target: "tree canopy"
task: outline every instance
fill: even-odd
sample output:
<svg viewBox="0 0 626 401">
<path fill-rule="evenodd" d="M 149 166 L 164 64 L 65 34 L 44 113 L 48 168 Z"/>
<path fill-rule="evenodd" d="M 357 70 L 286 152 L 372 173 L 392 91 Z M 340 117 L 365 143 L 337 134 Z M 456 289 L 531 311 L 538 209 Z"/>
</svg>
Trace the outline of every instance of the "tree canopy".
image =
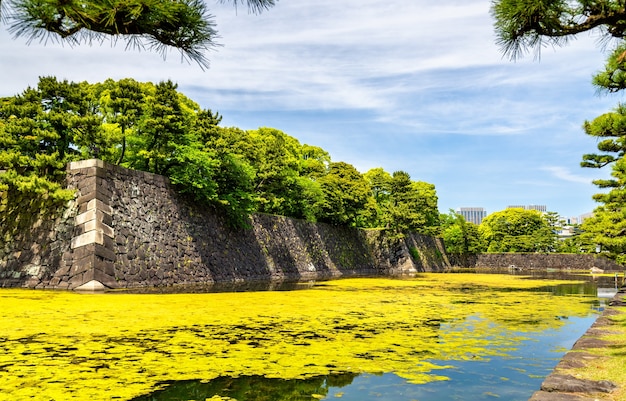
<svg viewBox="0 0 626 401">
<path fill-rule="evenodd" d="M 441 233 L 447 252 L 453 254 L 477 254 L 484 251 L 484 245 L 477 225 L 473 223 L 466 221 L 462 215 L 450 210 L 448 214 L 443 214 L 440 216 L 441 228 Z"/>
<path fill-rule="evenodd" d="M 208 66 L 208 60 L 205 55 L 206 51 L 216 46 L 217 32 L 215 28 L 216 24 L 204 1 L 200 0 L 116 0 L 94 1 L 62 0 L 5 0 L 0 2 L 0 21 L 8 22 L 9 30 L 17 37 L 26 37 L 29 41 L 54 39 L 61 40 L 74 44 L 101 41 L 108 37 L 114 40 L 124 38 L 130 46 L 159 51 L 165 56 L 168 48 L 178 49 L 184 57 L 196 62 L 203 67 Z M 240 4 L 245 4 L 251 12 L 258 13 L 275 5 L 275 0 L 219 0 L 223 3 L 230 2 L 236 7 Z"/>
<path fill-rule="evenodd" d="M 479 227 L 480 233 L 486 244 L 488 252 L 544 252 L 551 251 L 555 244 L 556 238 L 556 234 L 552 229 L 548 222 L 540 212 L 535 210 L 527 210 L 519 208 L 511 208 L 492 213 L 483 220 Z"/>
<path fill-rule="evenodd" d="M 410 230 L 435 234 L 438 230 L 437 196 L 434 185 L 410 179 L 408 173 L 396 172 L 391 175 L 379 167 L 364 175 L 347 162 L 334 162 L 327 151 L 319 147 L 301 143 L 295 138 L 275 128 L 263 127 L 251 130 L 220 126 L 221 116 L 209 109 L 205 110 L 181 93 L 174 82 L 142 83 L 132 79 L 112 80 L 94 84 L 60 81 L 53 77 L 41 77 L 37 86 L 12 97 L 0 98 L 0 191 L 4 203 L 0 205 L 0 216 L 8 216 L 7 194 L 19 195 L 23 198 L 41 197 L 62 202 L 72 197 L 72 193 L 62 187 L 66 163 L 82 159 L 97 158 L 129 168 L 147 171 L 167 176 L 179 191 L 220 211 L 235 225 L 245 225 L 250 212 L 275 214 L 315 221 L 371 228 L 386 227 L 401 233 Z"/>
</svg>

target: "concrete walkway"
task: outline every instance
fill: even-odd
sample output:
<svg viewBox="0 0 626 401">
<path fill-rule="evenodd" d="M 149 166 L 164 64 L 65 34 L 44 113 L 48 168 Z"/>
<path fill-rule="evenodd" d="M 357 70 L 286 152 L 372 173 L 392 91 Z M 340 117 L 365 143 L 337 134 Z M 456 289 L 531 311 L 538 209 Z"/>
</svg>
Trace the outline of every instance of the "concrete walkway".
<svg viewBox="0 0 626 401">
<path fill-rule="evenodd" d="M 611 395 L 619 387 L 625 387 L 626 383 L 613 383 L 606 380 L 596 381 L 579 378 L 567 373 L 570 369 L 582 368 L 593 363 L 598 363 L 600 358 L 607 358 L 593 354 L 592 349 L 608 347 L 612 344 L 602 337 L 611 333 L 611 326 L 615 324 L 609 317 L 617 314 L 626 313 L 626 286 L 622 288 L 610 302 L 608 306 L 588 330 L 574 345 L 571 351 L 566 354 L 548 377 L 542 383 L 540 391 L 535 392 L 529 401 L 586 401 L 617 400 Z M 626 370 L 626 353 L 616 358 L 624 359 L 622 365 Z"/>
</svg>

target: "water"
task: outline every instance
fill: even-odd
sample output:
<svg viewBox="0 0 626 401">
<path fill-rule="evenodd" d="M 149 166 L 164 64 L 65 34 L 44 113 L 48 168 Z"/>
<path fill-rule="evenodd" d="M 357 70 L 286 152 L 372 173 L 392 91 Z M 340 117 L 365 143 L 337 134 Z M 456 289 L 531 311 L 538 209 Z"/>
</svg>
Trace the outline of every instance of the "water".
<svg viewBox="0 0 626 401">
<path fill-rule="evenodd" d="M 435 365 L 446 366 L 445 375 L 448 380 L 419 384 L 413 384 L 393 373 L 373 374 L 358 374 L 348 373 L 295 380 L 272 379 L 259 376 L 221 377 L 207 382 L 189 381 L 168 383 L 166 388 L 137 398 L 132 401 L 173 401 L 193 399 L 209 399 L 215 396 L 230 397 L 239 401 L 284 400 L 339 399 L 347 401 L 397 401 L 488 400 L 503 399 L 509 401 L 525 401 L 538 389 L 541 383 L 563 356 L 593 323 L 604 306 L 606 300 L 600 299 L 596 302 L 590 300 L 590 312 L 584 317 L 555 316 L 567 323 L 557 329 L 547 329 L 531 334 L 521 332 L 513 334 L 524 338 L 515 350 L 510 351 L 506 357 L 494 356 L 484 360 L 455 361 L 431 360 Z M 608 286 L 613 283 L 606 279 L 605 288 L 598 288 L 598 283 L 591 282 L 553 285 L 535 289 L 540 292 L 549 292 L 557 296 L 583 295 L 610 298 L 615 294 L 616 288 Z"/>
<path fill-rule="evenodd" d="M 416 385 L 392 373 L 378 374 L 344 374 L 318 377 L 302 380 L 270 379 L 258 376 L 233 378 L 224 376 L 208 382 L 192 381 L 170 383 L 166 389 L 136 398 L 133 401 L 163 401 L 202 400 L 217 396 L 226 396 L 242 401 L 252 400 L 257 401 L 300 401 L 316 399 L 355 401 L 401 401 L 488 400 L 527 401 L 564 354 L 595 320 L 595 314 L 591 313 L 588 317 L 568 319 L 568 324 L 559 330 L 546 330 L 529 338 L 507 357 L 493 357 L 487 360 L 475 361 L 433 361 L 439 364 L 449 366 L 445 373 L 449 380 Z"/>
<path fill-rule="evenodd" d="M 526 401 L 573 343 L 584 333 L 604 306 L 598 298 L 598 283 L 527 279 L 505 275 L 465 274 L 425 274 L 411 280 L 377 279 L 349 279 L 319 283 L 297 291 L 266 291 L 169 294 L 80 294 L 42 291 L 0 290 L 0 400 L 176 400 L 235 399 L 240 401 L 337 399 L 346 400 L 483 400 L 498 399 Z"/>
</svg>

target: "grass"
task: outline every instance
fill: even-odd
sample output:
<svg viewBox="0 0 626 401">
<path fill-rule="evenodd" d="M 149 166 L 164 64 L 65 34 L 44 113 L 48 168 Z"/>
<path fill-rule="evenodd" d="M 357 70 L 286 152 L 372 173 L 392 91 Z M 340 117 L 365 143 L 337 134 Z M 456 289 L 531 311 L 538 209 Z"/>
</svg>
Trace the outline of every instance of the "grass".
<svg viewBox="0 0 626 401">
<path fill-rule="evenodd" d="M 621 401 L 626 400 L 626 306 L 615 306 L 611 307 L 618 313 L 606 316 L 611 325 L 606 327 L 606 332 L 596 337 L 597 338 L 609 342 L 610 346 L 598 348 L 588 348 L 581 351 L 602 357 L 592 361 L 582 368 L 569 369 L 561 373 L 567 373 L 579 378 L 599 381 L 600 380 L 608 380 L 618 385 L 618 388 L 609 394 L 594 394 L 597 399 L 602 400 Z"/>
</svg>

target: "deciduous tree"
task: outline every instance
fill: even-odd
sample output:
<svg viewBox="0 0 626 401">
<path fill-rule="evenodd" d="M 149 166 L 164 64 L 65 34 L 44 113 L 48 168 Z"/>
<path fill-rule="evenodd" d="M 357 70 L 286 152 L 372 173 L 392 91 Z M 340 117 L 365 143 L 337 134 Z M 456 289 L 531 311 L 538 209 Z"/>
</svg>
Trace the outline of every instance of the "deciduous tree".
<svg viewBox="0 0 626 401">
<path fill-rule="evenodd" d="M 519 208 L 509 208 L 501 211 L 492 213 L 483 220 L 479 227 L 479 231 L 486 244 L 488 252 L 547 252 L 553 249 L 556 239 L 556 235 L 538 210 L 527 210 Z"/>
<path fill-rule="evenodd" d="M 319 179 L 324 195 L 324 202 L 322 208 L 322 214 L 320 221 L 326 222 L 339 225 L 356 225 L 359 211 L 363 209 L 370 196 L 370 188 L 367 182 L 360 172 L 353 165 L 343 162 L 334 162 L 329 165 L 329 171 L 325 176 Z"/>
<path fill-rule="evenodd" d="M 441 232 L 447 252 L 453 254 L 476 254 L 483 251 L 483 246 L 479 231 L 478 226 L 470 222 L 467 222 L 463 216 L 451 210 L 446 214 L 442 214 L 440 217 Z"/>
</svg>

